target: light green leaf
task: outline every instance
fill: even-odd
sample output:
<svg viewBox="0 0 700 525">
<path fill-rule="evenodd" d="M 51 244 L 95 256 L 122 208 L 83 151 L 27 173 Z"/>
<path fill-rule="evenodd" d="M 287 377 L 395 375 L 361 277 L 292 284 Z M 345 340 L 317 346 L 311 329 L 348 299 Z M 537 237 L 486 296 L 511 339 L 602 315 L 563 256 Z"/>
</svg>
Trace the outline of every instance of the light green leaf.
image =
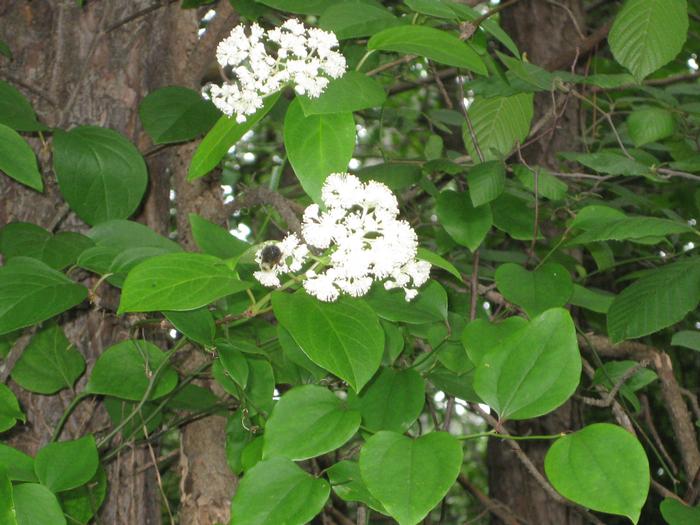
<svg viewBox="0 0 700 525">
<path fill-rule="evenodd" d="M 38 451 L 35 461 L 35 472 L 41 483 L 55 493 L 73 489 L 87 483 L 95 474 L 99 465 L 98 453 L 94 437 L 91 434 L 77 440 L 49 443 Z"/>
<path fill-rule="evenodd" d="M 485 355 L 477 366 L 474 387 L 478 395 L 499 414 L 499 419 L 528 419 L 544 415 L 562 405 L 575 391 L 580 381 L 581 363 L 574 324 L 568 312 L 560 307 L 547 311 L 536 317 L 526 326 L 512 334 Z"/>
<path fill-rule="evenodd" d="M 578 162 L 583 165 L 600 173 L 612 175 L 635 176 L 647 175 L 650 174 L 650 167 L 633 158 L 627 157 L 618 150 L 602 150 L 595 153 L 585 153 L 563 152 L 558 155 L 564 159 Z"/>
<path fill-rule="evenodd" d="M 153 257 L 140 263 L 129 272 L 124 284 L 118 313 L 131 312 L 143 312 L 165 310 L 179 311 L 196 309 L 209 304 L 222 297 L 236 293 L 249 288 L 250 284 L 239 280 L 220 258 L 208 255 L 191 253 L 175 253 Z"/>
<path fill-rule="evenodd" d="M 553 487 L 563 496 L 592 510 L 626 516 L 634 523 L 638 521 L 641 510 L 646 500 L 650 482 L 649 463 L 643 448 L 634 436 L 619 426 L 603 423 L 588 425 L 579 431 L 561 438 L 552 445 L 545 458 L 545 472 Z"/>
<path fill-rule="evenodd" d="M 0 432 L 3 432 L 14 427 L 17 421 L 26 421 L 25 415 L 21 410 L 17 399 L 12 391 L 5 385 L 0 382 Z"/>
<path fill-rule="evenodd" d="M 248 364 L 247 360 L 238 346 L 228 341 L 218 340 L 216 344 L 217 351 L 219 355 L 219 360 L 223 372 L 243 389 L 247 387 L 250 370 Z M 238 391 L 234 389 L 235 395 L 239 395 Z"/>
<path fill-rule="evenodd" d="M 321 188 L 327 176 L 333 173 L 346 171 L 355 147 L 355 124 L 352 113 L 341 113 L 305 116 L 298 97 L 288 107 L 284 123 L 284 143 L 290 163 L 305 192 L 316 201 L 320 201 Z"/>
<path fill-rule="evenodd" d="M 381 84 L 374 79 L 356 71 L 346 72 L 340 79 L 331 80 L 326 89 L 319 97 L 313 99 L 305 96 L 298 97 L 305 116 L 324 114 L 347 113 L 382 106 L 387 96 Z M 356 12 L 358 4 L 353 4 Z"/>
<path fill-rule="evenodd" d="M 125 219 L 132 215 L 141 202 L 147 186 L 148 176 L 145 161 L 135 146 L 120 134 L 113 130 L 94 126 L 81 126 L 68 131 L 54 130 L 53 147 L 53 164 L 62 195 L 76 214 L 91 226 L 111 219 Z"/>
<path fill-rule="evenodd" d="M 529 271 L 519 265 L 512 263 L 506 263 L 498 267 L 495 276 L 496 284 L 499 290 L 507 300 L 523 308 L 530 318 L 534 317 L 551 308 L 566 305 L 573 292 L 573 285 L 570 274 L 564 267 L 557 263 L 547 263 L 533 271 Z"/>
<path fill-rule="evenodd" d="M 83 301 L 87 296 L 87 289 L 75 283 L 64 275 L 52 269 L 42 262 L 29 257 L 15 257 L 0 269 L 0 335 L 43 321 L 67 310 Z"/>
<path fill-rule="evenodd" d="M 667 110 L 660 108 L 649 107 L 634 110 L 627 118 L 627 126 L 629 134 L 635 145 L 637 147 L 663 139 L 673 135 L 676 129 L 676 121 L 672 113 Z"/>
<path fill-rule="evenodd" d="M 441 256 L 423 247 L 418 247 L 417 254 L 417 258 L 428 262 L 432 265 L 446 271 L 460 281 L 464 281 L 458 269 L 450 262 Z"/>
<path fill-rule="evenodd" d="M 345 501 L 351 501 L 360 502 L 381 513 L 386 513 L 380 502 L 369 493 L 361 477 L 359 465 L 356 461 L 343 460 L 335 464 L 326 470 L 329 480 L 334 491 L 338 497 Z"/>
<path fill-rule="evenodd" d="M 205 253 L 225 259 L 235 258 L 239 256 L 249 249 L 251 245 L 233 236 L 225 229 L 220 226 L 208 221 L 196 214 L 193 213 L 189 215 L 189 220 L 194 240 L 198 247 Z"/>
<path fill-rule="evenodd" d="M 458 476 L 463 460 L 462 446 L 455 438 L 444 432 L 431 432 L 415 440 L 394 432 L 381 431 L 370 437 L 361 450 L 359 463 L 362 477 L 369 491 L 401 525 L 414 525 L 420 522 L 443 498 Z"/>
<path fill-rule="evenodd" d="M 222 116 L 205 136 L 197 148 L 190 163 L 187 180 L 192 181 L 204 176 L 214 169 L 224 157 L 230 148 L 238 142 L 246 132 L 253 128 L 274 106 L 282 92 L 278 92 L 267 97 L 262 106 L 255 114 L 249 116 L 245 122 L 238 124 L 234 118 Z"/>
<path fill-rule="evenodd" d="M 398 25 L 399 21 L 391 12 L 384 8 L 374 4 L 365 4 L 358 7 L 357 2 L 350 1 L 335 4 L 326 9 L 319 20 L 319 27 L 325 30 L 334 32 L 339 40 L 370 36 L 384 29 Z"/>
<path fill-rule="evenodd" d="M 613 343 L 632 338 L 636 338 L 651 334 L 682 320 L 688 313 L 696 308 L 700 299 L 700 262 L 696 259 L 693 258 L 666 265 L 646 274 L 616 296 L 608 312 L 607 325 L 609 335 Z"/>
<path fill-rule="evenodd" d="M 63 512 L 55 495 L 44 485 L 32 483 L 14 485 L 13 496 L 15 506 L 17 525 L 67 525 Z"/>
<path fill-rule="evenodd" d="M 24 389 L 41 394 L 53 394 L 65 388 L 72 388 L 75 382 L 85 370 L 85 361 L 80 353 L 73 347 L 64 334 L 60 326 L 54 324 L 43 329 L 33 337 L 12 370 L 12 379 Z"/>
<path fill-rule="evenodd" d="M 29 187 L 38 191 L 43 191 L 43 182 L 38 167 L 36 158 L 32 149 L 17 132 L 7 126 L 0 124 L 0 171 L 15 180 Z"/>
<path fill-rule="evenodd" d="M 700 523 L 700 506 L 690 507 L 673 498 L 667 498 L 662 501 L 660 508 L 661 513 L 665 521 L 670 525 L 687 525 L 695 523 Z"/>
<path fill-rule="evenodd" d="M 477 97 L 469 107 L 468 111 L 479 147 L 486 160 L 497 159 L 510 153 L 517 141 L 522 143 L 528 134 L 533 114 L 533 95 L 524 93 L 505 97 L 495 97 L 489 98 Z M 479 159 L 466 123 L 463 127 L 463 138 L 466 148 L 473 159 Z"/>
<path fill-rule="evenodd" d="M 144 128 L 155 144 L 175 143 L 193 139 L 199 135 L 208 131 L 220 117 L 220 113 L 211 101 L 205 100 L 200 93 L 183 87 L 171 86 L 162 88 L 148 94 L 141 102 L 139 106 L 139 114 Z"/>
<path fill-rule="evenodd" d="M 0 124 L 4 125 L 17 131 L 23 131 L 28 132 L 46 130 L 46 126 L 38 122 L 36 115 L 29 101 L 25 98 L 23 94 L 7 82 L 0 80 Z M 0 48 L 3 46 L 0 41 Z"/>
<path fill-rule="evenodd" d="M 437 199 L 436 210 L 440 222 L 450 236 L 458 243 L 469 248 L 473 252 L 481 245 L 492 225 L 493 219 L 490 206 L 487 204 L 474 208 L 468 192 L 459 193 L 451 190 L 445 190 L 440 193 Z"/>
<path fill-rule="evenodd" d="M 307 356 L 315 363 L 348 382 L 355 391 L 359 391 L 371 378 L 379 367 L 384 349 L 384 333 L 373 310 L 363 301 L 344 297 L 333 303 L 323 303 L 301 291 L 293 294 L 273 293 L 272 304 L 274 312 L 279 322 L 291 335 Z"/>
<path fill-rule="evenodd" d="M 480 363 L 485 355 L 498 346 L 503 341 L 519 330 L 528 325 L 528 321 L 522 317 L 514 316 L 497 323 L 492 323 L 483 319 L 477 319 L 467 324 L 464 329 L 461 336 L 461 341 L 470 360 L 476 365 Z"/>
<path fill-rule="evenodd" d="M 605 314 L 607 313 L 614 299 L 615 295 L 606 292 L 584 287 L 575 283 L 573 287 L 573 292 L 569 300 L 571 304 L 585 308 L 592 311 Z"/>
<path fill-rule="evenodd" d="M 155 372 L 168 358 L 164 352 L 150 342 L 142 340 L 127 340 L 113 345 L 105 350 L 98 358 L 92 370 L 85 392 L 111 396 L 126 400 L 139 401 L 143 398 Z M 177 374 L 171 366 L 166 364 L 162 368 L 148 398 L 152 400 L 163 396 L 173 390 L 177 383 Z"/>
<path fill-rule="evenodd" d="M 231 507 L 231 523 L 238 525 L 302 525 L 311 521 L 313 517 L 321 511 L 330 493 L 330 487 L 324 479 L 316 478 L 305 472 L 290 460 L 281 457 L 277 457 L 260 462 L 245 474 L 236 490 Z"/>
<path fill-rule="evenodd" d="M 426 26 L 416 25 L 404 25 L 383 30 L 371 37 L 367 45 L 368 49 L 373 50 L 391 51 L 406 54 L 415 54 L 443 64 L 466 69 L 482 75 L 487 75 L 487 69 L 482 59 L 471 46 L 450 33 Z"/>
<path fill-rule="evenodd" d="M 681 50 L 686 39 L 688 28 L 687 0 L 627 0 L 617 15 L 608 36 L 608 43 L 617 62 L 627 68 L 635 77 L 639 83 L 648 75 L 676 57 Z"/>
<path fill-rule="evenodd" d="M 501 195 L 505 186 L 505 168 L 501 161 L 488 161 L 476 165 L 470 169 L 467 178 L 469 186 L 469 195 L 471 199 L 472 205 L 476 208 L 492 201 Z"/>
<path fill-rule="evenodd" d="M 6 525 L 17 525 L 16 516 L 16 512 L 13 497 L 13 490 L 11 482 L 4 467 L 0 466 L 0 522 Z"/>
<path fill-rule="evenodd" d="M 438 321 L 445 321 L 447 317 L 447 294 L 443 287 L 436 281 L 430 281 L 425 287 L 420 289 L 417 297 L 410 302 L 406 301 L 404 292 L 400 290 L 387 290 L 380 286 L 375 286 L 366 297 L 367 304 L 376 312 L 378 316 L 389 321 L 411 324 L 420 324 Z"/>
<path fill-rule="evenodd" d="M 698 351 L 700 351 L 700 331 L 694 331 L 686 330 L 675 333 L 672 337 L 671 345 L 683 347 Z"/>
<path fill-rule="evenodd" d="M 414 423 L 421 413 L 425 402 L 425 386 L 421 375 L 413 369 L 398 370 L 391 368 L 382 368 L 369 384 L 357 395 L 349 394 L 349 406 L 359 411 L 362 415 L 363 427 L 372 432 L 383 430 L 388 430 L 401 433 L 406 431 Z M 391 402 L 387 403 L 390 398 Z"/>
<path fill-rule="evenodd" d="M 107 476 L 103 467 L 99 466 L 95 475 L 86 485 L 64 492 L 59 495 L 60 502 L 65 514 L 82 525 L 87 525 L 100 507 L 104 501 L 107 491 Z"/>
<path fill-rule="evenodd" d="M 4 468 L 11 480 L 25 482 L 36 482 L 38 480 L 34 471 L 34 460 L 33 458 L 18 450 L 0 442 L 0 467 Z"/>
<path fill-rule="evenodd" d="M 362 418 L 357 410 L 349 409 L 343 401 L 325 387 L 313 385 L 304 385 L 292 389 L 284 394 L 276 404 L 265 426 L 263 458 L 282 456 L 296 461 L 312 458 L 336 450 L 348 441 L 357 432 Z"/>
<path fill-rule="evenodd" d="M 74 263 L 83 251 L 93 246 L 92 240 L 76 232 L 60 232 L 54 235 L 40 227 L 30 223 L 17 222 L 8 224 L 0 230 L 0 250 L 6 261 L 18 256 L 25 256 L 39 259 L 54 269 L 60 270 Z"/>
</svg>

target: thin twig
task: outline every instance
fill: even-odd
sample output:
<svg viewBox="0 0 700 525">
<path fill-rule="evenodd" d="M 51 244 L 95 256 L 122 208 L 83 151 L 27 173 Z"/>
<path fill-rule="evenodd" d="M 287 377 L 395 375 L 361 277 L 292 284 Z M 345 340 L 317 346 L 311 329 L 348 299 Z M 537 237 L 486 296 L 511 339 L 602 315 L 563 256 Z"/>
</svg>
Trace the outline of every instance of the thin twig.
<svg viewBox="0 0 700 525">
<path fill-rule="evenodd" d="M 587 405 L 605 408 L 610 406 L 620 390 L 629 379 L 637 373 L 640 369 L 649 366 L 649 360 L 643 360 L 626 370 L 614 385 L 612 389 L 608 391 L 606 395 L 601 399 L 579 396 L 580 399 Z"/>
<path fill-rule="evenodd" d="M 301 230 L 301 224 L 297 215 L 301 210 L 299 206 L 294 202 L 287 199 L 278 193 L 262 186 L 249 188 L 236 197 L 234 201 L 226 205 L 225 210 L 228 216 L 241 210 L 259 205 L 269 205 L 276 209 L 287 225 L 290 230 L 299 233 Z"/>
</svg>

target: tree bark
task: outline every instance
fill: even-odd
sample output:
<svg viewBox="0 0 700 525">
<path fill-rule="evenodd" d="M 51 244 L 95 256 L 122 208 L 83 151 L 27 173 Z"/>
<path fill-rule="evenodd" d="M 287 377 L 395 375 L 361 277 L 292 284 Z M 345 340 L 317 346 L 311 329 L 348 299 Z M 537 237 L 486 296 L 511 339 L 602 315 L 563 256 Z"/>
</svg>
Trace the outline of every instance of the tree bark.
<svg viewBox="0 0 700 525">
<path fill-rule="evenodd" d="M 28 2 L 24 0 L 11 0 L 0 3 L 1 36 L 13 52 L 13 61 L 0 57 L 0 77 L 14 85 L 30 99 L 40 118 L 49 126 L 67 129 L 76 125 L 97 125 L 111 128 L 123 134 L 144 152 L 149 140 L 140 127 L 138 104 L 148 92 L 179 81 L 187 71 L 187 57 L 197 43 L 198 20 L 196 11 L 183 11 L 172 1 L 123 0 L 87 1 L 81 9 L 74 0 L 59 0 L 52 2 Z M 152 462 L 146 448 L 131 448 L 108 465 L 109 489 L 107 500 L 101 510 L 100 522 L 117 525 L 158 524 L 161 520 L 161 502 L 153 468 L 145 468 Z M 0 175 L 0 226 L 15 221 L 28 221 L 50 229 L 59 226 L 61 230 L 84 231 L 88 227 L 65 208 L 52 171 L 49 152 L 36 140 L 29 140 L 39 153 L 46 189 L 39 194 Z M 89 371 L 104 348 L 129 337 L 122 321 L 110 313 L 91 308 L 83 308 L 62 316 L 61 321 L 67 336 L 85 356 Z M 10 444 L 33 454 L 50 439 L 53 427 L 72 397 L 67 391 L 58 396 L 43 396 L 29 393 L 13 386 L 30 421 L 11 435 Z M 148 159 L 150 178 L 149 191 L 140 211 L 140 220 L 162 235 L 169 232 L 170 169 L 175 153 L 167 152 Z M 103 427 L 107 420 L 105 412 L 96 402 L 83 402 L 67 423 L 63 437 L 69 438 Z M 95 283 L 95 278 L 82 275 L 88 287 Z M 77 388 L 84 386 L 84 377 Z"/>
<path fill-rule="evenodd" d="M 523 0 L 502 11 L 502 24 L 531 63 L 546 67 L 563 55 L 576 56 L 576 45 L 581 39 L 579 32 L 585 30 L 581 0 L 561 0 L 557 2 L 547 2 L 539 0 Z M 517 517 L 528 523 L 540 525 L 579 525 L 583 523 L 581 515 L 574 510 L 552 500 L 532 477 L 507 445 L 501 441 L 493 439 L 488 442 L 487 457 L 490 496 L 510 507 Z M 577 104 L 568 99 L 565 110 L 553 117 L 552 93 L 538 93 L 535 97 L 535 113 L 533 122 L 549 117 L 539 134 L 542 138 L 522 151 L 525 161 L 534 166 L 555 166 L 557 152 L 578 149 L 577 137 L 579 124 Z M 579 407 L 575 402 L 569 402 L 552 414 L 530 421 L 510 423 L 509 427 L 519 434 L 554 434 L 580 427 Z M 543 472 L 544 456 L 552 443 L 533 441 L 522 441 L 520 446 L 539 470 Z M 501 520 L 494 516 L 492 523 L 503 524 Z M 561 106 L 566 101 L 557 97 L 557 104 Z"/>
</svg>

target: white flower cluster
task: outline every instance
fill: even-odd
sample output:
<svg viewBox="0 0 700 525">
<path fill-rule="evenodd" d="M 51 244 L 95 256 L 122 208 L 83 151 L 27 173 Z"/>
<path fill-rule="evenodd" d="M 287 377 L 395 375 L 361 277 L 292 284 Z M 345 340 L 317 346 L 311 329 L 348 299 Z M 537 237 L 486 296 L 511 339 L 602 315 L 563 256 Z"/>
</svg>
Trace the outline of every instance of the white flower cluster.
<svg viewBox="0 0 700 525">
<path fill-rule="evenodd" d="M 279 275 L 297 272 L 301 270 L 306 258 L 308 254 L 308 247 L 300 241 L 296 234 L 293 233 L 288 235 L 284 240 L 278 243 L 273 242 L 267 243 L 256 253 L 256 261 L 262 270 L 254 272 L 254 277 L 263 285 L 269 287 L 276 287 L 280 286 Z"/>
<path fill-rule="evenodd" d="M 383 281 L 386 289 L 403 288 L 407 302 L 417 296 L 417 289 L 427 281 L 431 266 L 428 262 L 416 259 L 417 249 L 417 238 L 414 230 L 406 221 L 398 219 L 399 208 L 396 198 L 388 187 L 376 181 L 362 182 L 355 176 L 348 174 L 332 174 L 327 179 L 322 189 L 323 210 L 316 204 L 311 205 L 305 210 L 302 231 L 304 239 L 308 245 L 324 255 L 316 258 L 317 262 L 307 271 L 303 286 L 308 293 L 323 301 L 335 301 L 342 292 L 357 297 L 365 295 L 370 289 L 374 281 Z M 297 237 L 293 236 L 296 244 L 289 243 L 290 236 L 279 244 L 281 253 L 289 254 L 301 249 Z M 265 272 L 256 272 L 256 277 L 265 286 L 278 286 L 279 280 L 266 275 L 257 275 Z M 271 272 L 288 273 L 292 266 L 282 266 L 278 268 L 272 268 Z M 298 269 L 304 264 L 301 260 L 293 258 Z M 261 262 L 264 248 L 258 252 L 258 258 Z"/>
<path fill-rule="evenodd" d="M 263 98 L 279 90 L 286 84 L 291 83 L 298 94 L 314 98 L 319 96 L 327 86 L 330 78 L 340 78 L 346 70 L 345 56 L 332 49 L 338 46 L 338 41 L 334 33 L 315 28 L 306 28 L 299 20 L 289 19 L 280 27 L 266 31 L 257 24 L 252 24 L 247 35 L 243 25 L 236 26 L 228 37 L 219 43 L 217 50 L 217 59 L 222 68 L 231 67 L 234 79 L 222 85 L 207 85 L 202 92 L 224 113 L 230 117 L 234 115 L 239 123 L 262 107 Z"/>
</svg>

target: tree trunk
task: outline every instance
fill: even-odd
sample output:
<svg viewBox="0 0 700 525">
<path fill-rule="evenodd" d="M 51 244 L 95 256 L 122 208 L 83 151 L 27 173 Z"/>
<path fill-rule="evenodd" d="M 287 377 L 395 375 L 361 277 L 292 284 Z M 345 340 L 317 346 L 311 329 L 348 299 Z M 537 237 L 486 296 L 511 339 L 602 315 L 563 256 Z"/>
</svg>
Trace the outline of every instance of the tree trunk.
<svg viewBox="0 0 700 525">
<path fill-rule="evenodd" d="M 50 126 L 67 129 L 76 125 L 99 125 L 119 131 L 144 151 L 149 140 L 140 127 L 138 104 L 147 93 L 163 86 L 180 83 L 189 74 L 186 58 L 196 46 L 198 23 L 196 11 L 182 11 L 177 2 L 135 0 L 87 1 L 82 9 L 72 0 L 59 0 L 51 2 L 28 2 L 24 0 L 9 0 L 0 4 L 3 38 L 12 50 L 13 61 L 0 57 L 0 77 L 14 85 L 30 99 L 43 122 Z M 161 502 L 149 453 L 145 448 L 131 448 L 109 465 L 109 494 L 101 512 L 101 522 L 116 525 L 160 524 Z M 38 140 L 31 140 L 39 153 L 46 189 L 41 195 L 0 175 L 0 226 L 15 221 L 28 221 L 49 229 L 84 231 L 88 227 L 65 208 L 51 169 L 50 156 L 46 148 L 41 149 Z M 114 314 L 90 308 L 64 315 L 62 324 L 68 337 L 85 356 L 89 370 L 105 347 L 128 337 L 128 331 Z M 29 422 L 11 435 L 11 444 L 33 454 L 50 439 L 52 429 L 72 396 L 66 392 L 59 396 L 41 396 L 14 388 L 29 418 Z M 141 210 L 140 219 L 157 232 L 167 234 L 169 230 L 170 167 L 177 153 L 173 150 L 148 159 L 150 177 L 149 192 Z M 98 404 L 87 401 L 68 420 L 63 437 L 73 437 L 104 425 L 107 416 Z M 96 279 L 84 275 L 86 286 L 94 284 Z M 84 378 L 77 388 L 84 386 Z"/>
<path fill-rule="evenodd" d="M 545 68 L 565 56 L 575 56 L 576 43 L 581 40 L 580 31 L 585 31 L 582 0 L 561 0 L 557 2 L 547 2 L 540 0 L 524 0 L 503 11 L 502 25 L 531 62 Z M 518 517 L 533 525 L 579 525 L 583 523 L 581 515 L 572 509 L 552 500 L 527 471 L 506 444 L 498 440 L 490 440 L 487 449 L 487 460 L 490 496 L 509 506 Z M 552 93 L 538 93 L 535 98 L 534 124 L 547 117 L 542 129 L 536 132 L 542 138 L 521 152 L 530 165 L 556 166 L 556 154 L 561 151 L 578 149 L 577 137 L 578 127 L 578 106 L 574 100 L 565 101 L 563 95 L 556 98 L 559 109 L 566 103 L 566 109 L 557 117 L 552 117 Z M 530 421 L 509 424 L 517 434 L 553 434 L 578 428 L 580 424 L 578 404 L 569 402 L 552 414 Z M 544 456 L 552 443 L 533 441 L 521 441 L 520 446 L 538 468 L 543 471 Z M 503 523 L 494 517 L 492 523 Z"/>
</svg>

